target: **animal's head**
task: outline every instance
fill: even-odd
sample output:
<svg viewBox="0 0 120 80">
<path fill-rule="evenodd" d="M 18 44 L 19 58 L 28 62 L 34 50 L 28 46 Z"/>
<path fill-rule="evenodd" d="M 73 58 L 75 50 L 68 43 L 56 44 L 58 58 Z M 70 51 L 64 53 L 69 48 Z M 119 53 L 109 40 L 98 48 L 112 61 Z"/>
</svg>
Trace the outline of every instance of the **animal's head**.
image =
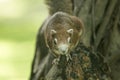
<svg viewBox="0 0 120 80">
<path fill-rule="evenodd" d="M 46 44 L 51 51 L 55 54 L 57 55 L 62 54 L 66 54 L 70 52 L 78 43 L 81 35 L 82 35 L 83 29 L 81 22 L 75 17 L 67 15 L 68 14 L 62 13 L 58 13 L 56 14 L 55 14 L 49 22 L 47 26 L 45 36 Z"/>
</svg>

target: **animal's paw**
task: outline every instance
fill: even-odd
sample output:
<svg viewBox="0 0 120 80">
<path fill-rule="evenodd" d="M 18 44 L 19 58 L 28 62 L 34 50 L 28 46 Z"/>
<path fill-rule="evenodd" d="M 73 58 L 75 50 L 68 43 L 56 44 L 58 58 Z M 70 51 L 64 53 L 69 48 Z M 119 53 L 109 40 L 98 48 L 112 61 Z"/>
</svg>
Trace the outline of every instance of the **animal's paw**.
<svg viewBox="0 0 120 80">
<path fill-rule="evenodd" d="M 66 57 L 67 61 L 72 60 L 72 58 L 70 54 L 66 54 Z"/>
<path fill-rule="evenodd" d="M 58 64 L 60 60 L 60 58 L 55 58 L 52 62 L 52 64 Z"/>
</svg>

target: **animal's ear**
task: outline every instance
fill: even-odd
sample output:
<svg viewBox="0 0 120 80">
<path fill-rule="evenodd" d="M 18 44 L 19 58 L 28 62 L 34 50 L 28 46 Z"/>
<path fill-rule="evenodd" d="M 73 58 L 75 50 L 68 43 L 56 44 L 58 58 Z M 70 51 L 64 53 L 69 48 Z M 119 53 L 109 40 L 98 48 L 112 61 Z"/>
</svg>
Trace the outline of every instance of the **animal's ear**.
<svg viewBox="0 0 120 80">
<path fill-rule="evenodd" d="M 71 18 L 73 22 L 73 24 L 78 31 L 80 36 L 83 34 L 84 28 L 83 30 L 83 25 L 82 21 L 78 18 L 74 16 L 71 16 Z"/>
<path fill-rule="evenodd" d="M 53 28 L 51 31 L 51 34 L 56 34 L 57 33 Z"/>
<path fill-rule="evenodd" d="M 55 38 L 54 37 L 57 32 L 56 30 L 52 29 L 50 32 L 51 38 Z"/>
<path fill-rule="evenodd" d="M 68 29 L 67 31 L 71 36 L 73 33 L 73 29 Z"/>
</svg>

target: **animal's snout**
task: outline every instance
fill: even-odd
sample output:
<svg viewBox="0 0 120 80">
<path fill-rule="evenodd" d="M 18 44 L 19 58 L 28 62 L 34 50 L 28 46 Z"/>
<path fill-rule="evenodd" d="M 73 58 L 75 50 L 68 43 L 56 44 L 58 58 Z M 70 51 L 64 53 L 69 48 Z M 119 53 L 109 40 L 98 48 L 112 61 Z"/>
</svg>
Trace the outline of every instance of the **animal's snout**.
<svg viewBox="0 0 120 80">
<path fill-rule="evenodd" d="M 63 53 L 61 54 L 63 54 L 67 53 L 68 49 L 68 45 L 64 44 L 61 44 L 59 47 L 59 51 Z"/>
</svg>

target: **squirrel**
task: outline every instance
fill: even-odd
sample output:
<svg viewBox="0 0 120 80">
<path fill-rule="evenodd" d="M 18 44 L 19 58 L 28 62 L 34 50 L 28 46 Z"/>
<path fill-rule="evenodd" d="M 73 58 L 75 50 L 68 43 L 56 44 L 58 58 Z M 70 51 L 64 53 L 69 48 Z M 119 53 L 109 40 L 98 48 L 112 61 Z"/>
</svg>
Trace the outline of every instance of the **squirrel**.
<svg viewBox="0 0 120 80">
<path fill-rule="evenodd" d="M 69 56 L 69 53 L 76 47 L 80 40 L 81 35 L 82 37 L 83 31 L 83 25 L 81 21 L 76 17 L 72 15 L 73 13 L 73 1 L 71 0 L 59 0 L 61 1 L 55 0 L 45 0 L 45 1 L 48 6 L 49 12 L 49 16 L 44 22 L 40 28 L 38 32 L 37 38 L 36 45 L 35 55 L 32 64 L 32 68 L 30 78 L 30 80 L 36 80 L 44 78 L 47 73 L 51 67 L 52 65 L 52 61 L 57 57 L 58 59 L 60 55 L 64 55 Z"/>
</svg>

